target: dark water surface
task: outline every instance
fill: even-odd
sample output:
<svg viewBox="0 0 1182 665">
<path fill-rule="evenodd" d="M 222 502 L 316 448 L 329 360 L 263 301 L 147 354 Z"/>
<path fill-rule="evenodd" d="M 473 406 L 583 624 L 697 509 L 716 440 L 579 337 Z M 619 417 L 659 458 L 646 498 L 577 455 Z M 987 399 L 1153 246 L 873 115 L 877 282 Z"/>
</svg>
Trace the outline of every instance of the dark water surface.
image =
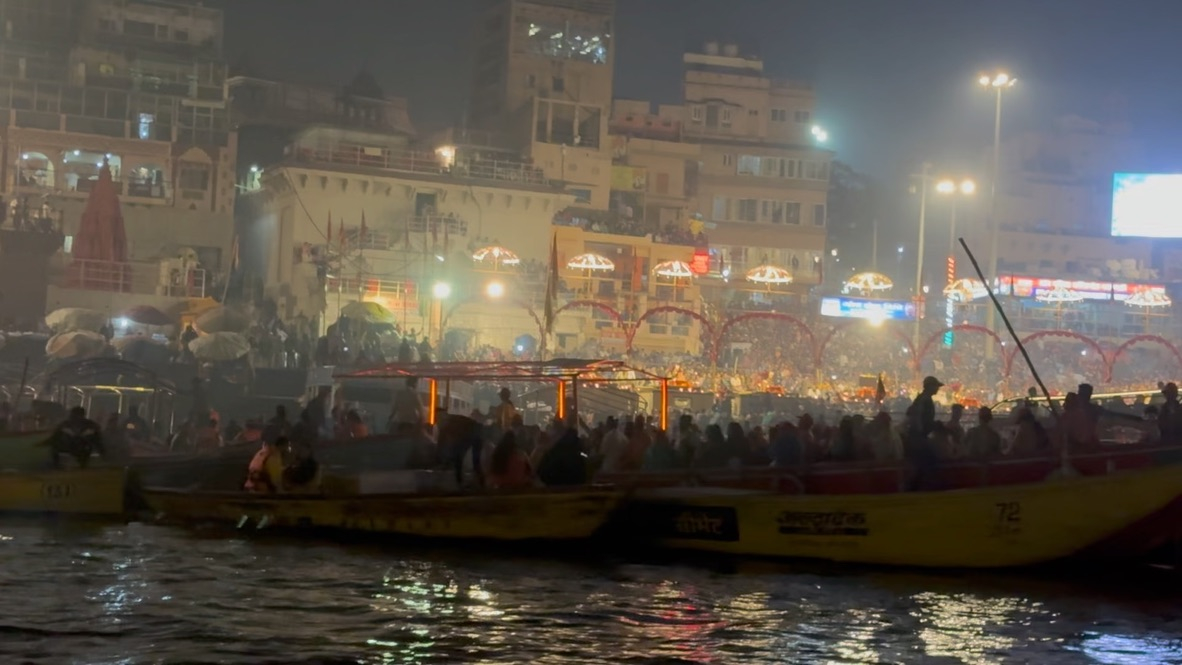
<svg viewBox="0 0 1182 665">
<path fill-rule="evenodd" d="M 1041 579 L 1036 575 L 923 574 L 903 572 L 827 569 L 752 562 L 726 565 L 638 562 L 594 557 L 513 556 L 475 546 L 445 549 L 268 538 L 245 539 L 145 525 L 85 526 L 0 521 L 0 663 L 744 663 L 1182 663 L 1182 587 L 1166 576 L 1138 577 L 1121 581 Z"/>
</svg>

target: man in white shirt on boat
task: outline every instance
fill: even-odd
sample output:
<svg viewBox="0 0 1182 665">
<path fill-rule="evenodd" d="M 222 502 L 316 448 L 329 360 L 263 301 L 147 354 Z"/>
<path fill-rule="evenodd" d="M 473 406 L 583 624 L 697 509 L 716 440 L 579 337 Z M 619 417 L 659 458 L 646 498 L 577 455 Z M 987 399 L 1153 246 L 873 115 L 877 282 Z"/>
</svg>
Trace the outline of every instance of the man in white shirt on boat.
<svg viewBox="0 0 1182 665">
<path fill-rule="evenodd" d="M 604 433 L 601 445 L 601 451 L 603 458 L 601 472 L 610 473 L 618 470 L 621 462 L 628 450 L 629 440 L 619 428 L 618 419 L 610 415 L 606 420 Z"/>
<path fill-rule="evenodd" d="M 422 402 L 417 390 L 418 381 L 417 377 L 406 377 L 404 388 L 394 394 L 390 423 L 390 432 L 396 434 L 408 434 L 422 431 L 424 419 L 424 410 Z"/>
</svg>

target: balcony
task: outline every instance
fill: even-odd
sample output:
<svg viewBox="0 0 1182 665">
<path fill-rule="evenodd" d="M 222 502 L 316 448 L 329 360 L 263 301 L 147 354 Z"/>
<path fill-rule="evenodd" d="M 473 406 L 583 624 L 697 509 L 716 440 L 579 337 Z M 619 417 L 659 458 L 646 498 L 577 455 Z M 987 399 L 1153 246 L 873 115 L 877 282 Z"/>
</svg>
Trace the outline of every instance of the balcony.
<svg viewBox="0 0 1182 665">
<path fill-rule="evenodd" d="M 162 296 L 180 298 L 201 298 L 206 296 L 208 282 L 206 270 L 192 268 L 188 269 L 171 268 L 166 264 L 158 262 L 121 262 L 86 260 L 70 260 L 63 272 L 53 283 L 60 288 Z"/>
<path fill-rule="evenodd" d="M 542 170 L 520 162 L 492 160 L 475 160 L 461 164 L 457 163 L 449 167 L 435 152 L 403 150 L 343 143 L 325 148 L 293 147 L 288 154 L 289 161 L 296 164 L 323 165 L 384 170 L 463 179 L 487 180 L 537 186 L 549 186 L 549 182 L 544 176 Z"/>
</svg>

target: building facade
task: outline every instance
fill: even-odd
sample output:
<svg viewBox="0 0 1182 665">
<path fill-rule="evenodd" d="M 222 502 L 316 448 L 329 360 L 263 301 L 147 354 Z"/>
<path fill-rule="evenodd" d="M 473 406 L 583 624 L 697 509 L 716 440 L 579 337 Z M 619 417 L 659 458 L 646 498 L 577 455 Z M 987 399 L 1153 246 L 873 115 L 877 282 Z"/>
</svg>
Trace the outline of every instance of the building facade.
<svg viewBox="0 0 1182 665">
<path fill-rule="evenodd" d="M 104 162 L 109 164 L 121 199 L 130 260 L 150 272 L 157 261 L 183 255 L 194 257 L 211 276 L 227 269 L 233 236 L 236 137 L 227 120 L 221 12 L 201 6 L 152 0 L 0 0 L 0 151 L 0 191 L 12 211 L 61 224 L 66 259 L 88 195 Z"/>
</svg>

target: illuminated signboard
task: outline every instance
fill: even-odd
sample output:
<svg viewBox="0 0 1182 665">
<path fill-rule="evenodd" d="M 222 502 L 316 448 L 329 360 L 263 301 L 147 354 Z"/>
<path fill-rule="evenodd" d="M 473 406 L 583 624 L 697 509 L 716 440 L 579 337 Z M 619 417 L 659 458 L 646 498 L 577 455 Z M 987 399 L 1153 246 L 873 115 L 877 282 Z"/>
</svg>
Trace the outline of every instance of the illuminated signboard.
<svg viewBox="0 0 1182 665">
<path fill-rule="evenodd" d="M 1165 293 L 1165 287 L 1161 285 L 1147 284 L 1122 283 L 1082 280 L 1067 280 L 1014 276 L 1001 276 L 999 280 L 1001 285 L 1000 293 L 1025 298 L 1035 297 L 1040 293 L 1060 287 L 1079 293 L 1083 298 L 1090 300 L 1109 300 L 1124 301 L 1136 293 L 1142 291 Z"/>
<path fill-rule="evenodd" d="M 891 301 L 842 297 L 823 297 L 821 303 L 821 315 L 826 316 L 844 318 L 854 318 L 880 320 L 916 320 L 916 305 L 909 301 Z"/>
<path fill-rule="evenodd" d="M 694 253 L 690 263 L 690 270 L 696 275 L 702 275 L 706 274 L 710 271 L 711 263 L 709 252 L 703 248 L 697 248 Z"/>
</svg>

